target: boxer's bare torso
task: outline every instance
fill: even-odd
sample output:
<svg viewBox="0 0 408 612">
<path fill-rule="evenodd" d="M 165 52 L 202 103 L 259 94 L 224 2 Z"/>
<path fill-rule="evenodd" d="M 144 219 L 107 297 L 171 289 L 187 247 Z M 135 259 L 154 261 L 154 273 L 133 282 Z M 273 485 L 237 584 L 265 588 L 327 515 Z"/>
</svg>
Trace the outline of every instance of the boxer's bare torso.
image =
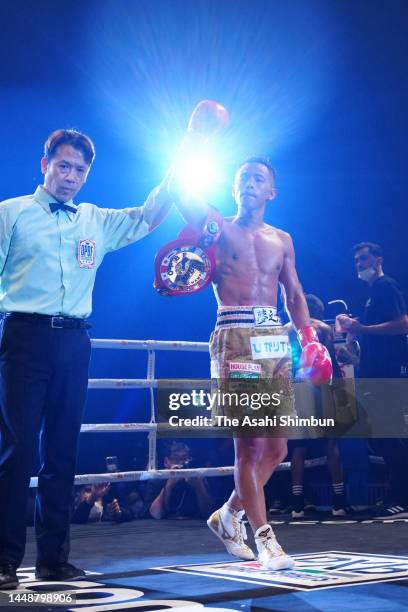
<svg viewBox="0 0 408 612">
<path fill-rule="evenodd" d="M 237 214 L 231 218 L 224 219 L 220 238 L 216 245 L 216 267 L 213 283 L 215 293 L 219 306 L 235 306 L 277 306 L 278 283 L 284 291 L 286 307 L 296 328 L 310 324 L 308 312 L 302 289 L 296 273 L 294 248 L 290 235 L 283 231 L 265 223 L 264 218 L 266 207 L 275 198 L 276 192 L 273 175 L 269 167 L 257 161 L 249 161 L 242 164 L 235 175 L 233 190 L 233 196 L 237 205 Z M 209 205 L 200 199 L 192 200 L 177 189 L 177 182 L 171 182 L 170 189 L 176 205 L 186 220 L 199 228 L 203 228 L 209 209 Z"/>
<path fill-rule="evenodd" d="M 289 238 L 285 232 L 264 223 L 258 228 L 248 227 L 241 219 L 235 218 L 225 219 L 221 237 L 217 245 L 216 254 L 217 267 L 213 283 L 215 294 L 219 305 L 263 305 L 276 306 L 279 279 L 284 264 L 288 249 L 287 245 Z"/>
</svg>

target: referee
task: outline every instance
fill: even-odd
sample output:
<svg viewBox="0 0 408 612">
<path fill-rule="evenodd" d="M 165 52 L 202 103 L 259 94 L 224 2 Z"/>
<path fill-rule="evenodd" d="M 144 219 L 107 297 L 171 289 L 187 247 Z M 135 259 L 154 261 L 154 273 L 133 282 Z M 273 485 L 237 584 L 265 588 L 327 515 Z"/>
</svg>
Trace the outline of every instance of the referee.
<svg viewBox="0 0 408 612">
<path fill-rule="evenodd" d="M 37 548 L 36 577 L 41 580 L 69 580 L 84 576 L 85 572 L 68 563 L 69 547 L 69 530 L 78 439 L 87 390 L 90 347 L 87 318 L 91 314 L 93 290 L 96 272 L 106 254 L 143 238 L 160 222 L 170 206 L 166 179 L 151 192 L 143 206 L 124 209 L 106 209 L 87 203 L 75 205 L 73 200 L 86 181 L 95 155 L 94 144 L 88 136 L 74 130 L 56 130 L 46 141 L 41 166 L 44 182 L 31 194 L 0 202 L 0 311 L 2 315 L 0 351 L 0 590 L 18 587 L 16 571 L 23 560 L 26 534 L 25 521 L 30 478 L 33 468 L 39 433 L 40 463 L 35 513 Z"/>
</svg>

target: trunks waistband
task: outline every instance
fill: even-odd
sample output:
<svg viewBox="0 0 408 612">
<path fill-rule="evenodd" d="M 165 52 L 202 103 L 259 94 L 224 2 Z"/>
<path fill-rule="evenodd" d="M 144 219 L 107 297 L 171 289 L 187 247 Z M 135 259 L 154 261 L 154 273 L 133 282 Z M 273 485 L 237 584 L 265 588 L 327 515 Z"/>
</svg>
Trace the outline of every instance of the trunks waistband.
<svg viewBox="0 0 408 612">
<path fill-rule="evenodd" d="M 282 322 L 277 313 L 277 308 L 273 306 L 223 306 L 218 309 L 217 314 L 216 329 L 220 329 L 230 327 L 252 327 L 256 328 L 277 327 L 282 326 Z"/>
</svg>

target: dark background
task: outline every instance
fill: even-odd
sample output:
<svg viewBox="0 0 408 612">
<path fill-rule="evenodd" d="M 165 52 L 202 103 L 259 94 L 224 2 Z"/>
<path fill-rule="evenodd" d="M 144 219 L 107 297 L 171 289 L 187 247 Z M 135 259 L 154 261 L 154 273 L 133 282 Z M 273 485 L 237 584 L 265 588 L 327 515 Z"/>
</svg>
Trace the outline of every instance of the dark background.
<svg viewBox="0 0 408 612">
<path fill-rule="evenodd" d="M 73 127 L 89 134 L 95 142 L 98 154 L 89 179 L 78 200 L 116 208 L 142 203 L 149 191 L 161 178 L 195 104 L 202 98 L 217 99 L 229 109 L 232 121 L 225 137 L 225 182 L 214 203 L 227 215 L 235 211 L 229 192 L 235 165 L 248 155 L 269 154 L 278 173 L 278 198 L 271 204 L 266 220 L 292 233 L 296 249 L 298 270 L 305 290 L 326 299 L 344 298 L 355 315 L 361 312 L 366 289 L 355 277 L 350 249 L 354 243 L 367 239 L 384 245 L 385 269 L 408 291 L 406 236 L 408 65 L 408 3 L 404 0 L 252 0 L 85 0 L 81 2 L 62 0 L 1 0 L 0 11 L 1 200 L 32 192 L 41 180 L 39 163 L 45 138 L 57 127 Z M 210 289 L 190 298 L 162 298 L 152 290 L 152 261 L 157 248 L 175 237 L 183 223 L 174 210 L 164 224 L 145 240 L 108 256 L 100 268 L 94 294 L 93 337 L 111 338 L 207 340 L 214 322 L 215 301 Z M 147 392 L 91 391 L 85 421 L 141 421 L 146 414 Z M 138 455 L 144 434 L 124 438 L 87 435 L 82 438 L 81 465 L 85 470 L 103 465 L 104 454 Z M 91 377 L 145 377 L 145 353 L 94 351 Z M 158 355 L 158 376 L 208 375 L 208 358 L 206 354 L 169 353 Z"/>
</svg>

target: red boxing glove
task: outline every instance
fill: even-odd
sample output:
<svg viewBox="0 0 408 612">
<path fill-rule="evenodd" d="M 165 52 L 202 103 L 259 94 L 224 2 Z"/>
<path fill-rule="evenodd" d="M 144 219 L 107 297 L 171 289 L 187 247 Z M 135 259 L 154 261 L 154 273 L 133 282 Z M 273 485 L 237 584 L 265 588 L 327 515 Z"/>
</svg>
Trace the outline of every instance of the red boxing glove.
<svg viewBox="0 0 408 612">
<path fill-rule="evenodd" d="M 331 382 L 333 371 L 330 355 L 326 347 L 320 343 L 318 336 L 314 327 L 309 326 L 298 329 L 298 337 L 302 350 L 300 358 L 300 368 L 303 377 L 309 379 L 313 384 L 318 385 L 326 384 Z"/>
<path fill-rule="evenodd" d="M 213 100 L 203 100 L 197 104 L 191 115 L 188 126 L 188 131 L 198 133 L 204 136 L 210 136 L 225 128 L 229 121 L 229 114 L 225 107 Z"/>
</svg>

